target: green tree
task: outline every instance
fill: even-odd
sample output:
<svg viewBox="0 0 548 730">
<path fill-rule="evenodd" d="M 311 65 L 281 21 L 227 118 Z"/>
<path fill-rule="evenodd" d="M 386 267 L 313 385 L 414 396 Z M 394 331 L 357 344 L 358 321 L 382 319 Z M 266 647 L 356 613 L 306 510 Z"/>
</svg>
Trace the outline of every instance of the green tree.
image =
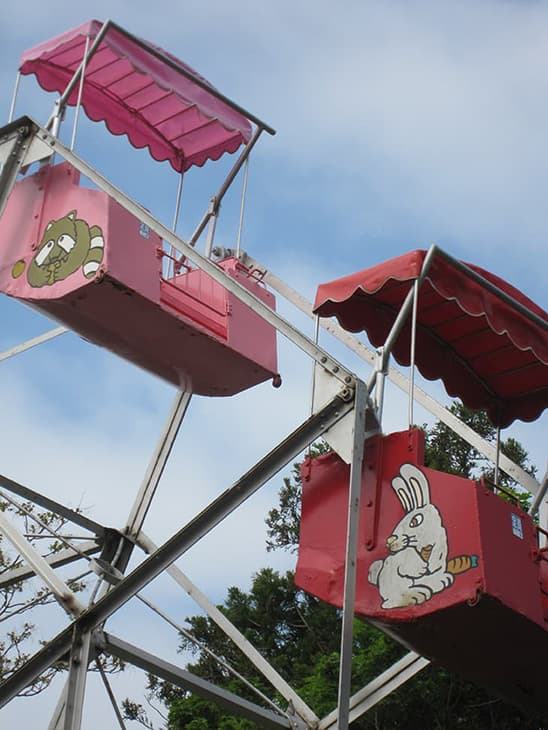
<svg viewBox="0 0 548 730">
<path fill-rule="evenodd" d="M 249 593 L 233 586 L 220 609 L 295 688 L 321 718 L 336 706 L 339 657 L 340 611 L 297 589 L 291 572 L 284 575 L 265 568 L 254 576 Z M 359 730 L 389 730 L 409 727 L 409 717 L 415 726 L 435 730 L 454 730 L 468 728 L 491 730 L 516 730 L 548 728 L 540 719 L 529 720 L 518 710 L 489 695 L 483 690 L 441 669 L 429 666 L 352 725 Z M 250 730 L 256 726 L 248 721 L 232 717 L 205 701 L 150 677 L 149 683 L 150 696 L 165 702 L 169 709 L 168 726 L 171 730 L 219 728 Z M 431 467 L 468 477 L 492 476 L 491 468 L 479 453 L 442 424 L 426 429 L 426 462 Z M 355 620 L 352 676 L 354 692 L 373 679 L 406 651 L 390 638 L 362 620 Z M 298 543 L 301 492 L 300 465 L 296 463 L 280 489 L 278 506 L 269 512 L 266 521 L 268 531 L 267 548 L 295 551 Z M 193 634 L 261 691 L 273 696 L 264 679 L 208 617 L 195 616 L 188 619 Z M 183 638 L 180 648 L 192 651 L 196 659 L 187 667 L 192 672 L 256 702 L 262 703 L 252 691 L 195 644 Z M 477 414 L 456 403 L 450 410 L 492 442 L 496 431 L 483 414 Z M 502 450 L 527 471 L 534 473 L 524 448 L 511 438 L 502 443 Z M 506 489 L 517 490 L 523 504 L 528 498 L 505 476 L 501 481 Z M 329 451 L 328 445 L 321 443 L 312 447 L 312 456 Z M 274 700 L 284 706 L 280 697 Z"/>
</svg>

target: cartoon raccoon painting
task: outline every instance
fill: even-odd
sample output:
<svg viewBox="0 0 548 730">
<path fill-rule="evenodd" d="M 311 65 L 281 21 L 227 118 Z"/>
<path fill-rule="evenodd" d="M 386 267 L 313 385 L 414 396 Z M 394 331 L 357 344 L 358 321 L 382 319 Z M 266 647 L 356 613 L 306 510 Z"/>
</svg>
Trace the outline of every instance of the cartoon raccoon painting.
<svg viewBox="0 0 548 730">
<path fill-rule="evenodd" d="M 90 278 L 95 275 L 102 261 L 104 253 L 104 241 L 101 228 L 97 226 L 89 226 L 87 222 L 78 218 L 75 210 L 57 220 L 50 221 L 46 227 L 37 251 L 29 265 L 27 273 L 27 280 L 31 287 L 39 287 L 48 286 L 66 278 L 81 268 L 85 277 Z"/>
</svg>

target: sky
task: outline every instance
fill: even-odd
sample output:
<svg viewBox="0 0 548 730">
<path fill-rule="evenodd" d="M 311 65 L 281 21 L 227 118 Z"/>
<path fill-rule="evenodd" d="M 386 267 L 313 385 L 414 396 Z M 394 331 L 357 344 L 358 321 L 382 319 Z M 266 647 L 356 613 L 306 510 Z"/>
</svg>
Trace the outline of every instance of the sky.
<svg viewBox="0 0 548 730">
<path fill-rule="evenodd" d="M 229 96 L 277 129 L 274 138 L 265 134 L 252 154 L 242 248 L 310 299 L 318 284 L 434 242 L 456 257 L 497 273 L 546 309 L 548 149 L 545 140 L 548 118 L 548 5 L 542 2 L 349 0 L 336 6 L 323 0 L 268 3 L 201 1 L 168 4 L 162 13 L 141 0 L 111 2 L 89 1 L 84 12 L 78 3 L 4 0 L 0 7 L 0 118 L 7 119 L 18 60 L 22 51 L 92 17 L 113 20 L 182 58 Z M 94 520 L 122 527 L 176 391 L 172 387 L 70 334 L 1 364 L 0 391 L 3 421 L 0 449 L 0 472 L 71 505 L 82 507 Z M 161 543 L 304 419 L 309 411 L 310 362 L 293 347 L 279 340 L 281 390 L 265 384 L 229 400 L 194 398 L 144 530 Z M 179 563 L 214 601 L 221 602 L 229 584 L 247 587 L 253 572 L 268 564 L 280 569 L 292 568 L 294 557 L 264 553 L 264 515 L 275 505 L 281 478 L 269 485 Z M 171 223 L 177 183 L 173 170 L 81 118 L 76 150 L 166 223 Z M 109 625 L 109 630 L 175 661 L 176 636 L 132 602 Z M 179 233 L 189 236 L 231 162 L 226 160 L 186 175 Z M 4 296 L 0 301 L 0 351 L 51 328 L 51 322 Z M 57 685 L 39 698 L 14 703 L 0 712 L 0 719 L 38 728 L 56 703 Z M 179 620 L 198 612 L 190 600 L 163 577 L 143 592 Z M 46 121 L 54 101 L 28 77 L 22 81 L 17 112 Z M 510 432 L 522 441 L 542 474 L 545 466 L 546 416 L 535 424 L 518 424 Z M 88 689 L 84 728 L 115 725 L 103 691 L 93 678 Z M 223 205 L 216 242 L 233 247 L 239 209 L 240 181 Z M 406 407 L 401 395 L 388 389 L 385 430 L 405 427 Z M 133 669 L 112 682 L 118 697 L 141 692 L 142 676 Z M 41 637 L 52 636 L 62 625 L 61 609 L 47 612 Z M 343 354 L 329 339 L 321 341 L 365 378 L 368 368 Z M 310 335 L 311 325 L 281 301 L 277 308 Z M 447 403 L 442 386 L 431 384 L 428 390 Z M 159 628 L 143 635 L 143 622 Z M 70 137 L 70 113 L 62 133 Z"/>
</svg>

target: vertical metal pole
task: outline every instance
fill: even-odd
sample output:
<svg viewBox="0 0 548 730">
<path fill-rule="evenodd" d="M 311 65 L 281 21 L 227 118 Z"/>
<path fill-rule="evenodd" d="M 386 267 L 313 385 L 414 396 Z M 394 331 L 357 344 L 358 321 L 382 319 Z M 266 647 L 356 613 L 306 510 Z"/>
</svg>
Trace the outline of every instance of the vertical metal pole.
<svg viewBox="0 0 548 730">
<path fill-rule="evenodd" d="M 548 497 L 547 493 L 548 487 L 548 470 L 547 470 L 534 501 L 530 509 L 530 513 L 534 515 L 538 509 L 538 520 L 540 526 L 543 530 L 548 531 Z M 540 533 L 539 548 L 548 548 L 548 543 L 547 539 L 543 533 Z"/>
<path fill-rule="evenodd" d="M 198 225 L 194 232 L 188 241 L 188 245 L 194 247 L 211 217 L 217 215 L 221 203 L 223 198 L 254 146 L 257 142 L 264 128 L 258 127 L 228 174 L 225 180 L 222 184 L 216 196 L 211 199 L 210 206 Z"/>
<path fill-rule="evenodd" d="M 312 364 L 312 373 L 311 392 L 310 415 L 312 415 L 314 411 L 314 404 L 316 381 L 316 369 L 317 365 L 315 361 Z M 314 342 L 317 346 L 319 337 L 319 316 L 315 314 L 314 323 Z"/>
<path fill-rule="evenodd" d="M 356 384 L 352 454 L 350 475 L 345 572 L 339 677 L 338 700 L 338 730 L 347 730 L 349 725 L 349 701 L 350 697 L 353 641 L 353 629 L 356 581 L 358 535 L 363 458 L 365 434 L 365 417 L 368 400 L 367 390 L 363 382 L 358 380 Z"/>
<path fill-rule="evenodd" d="M 72 642 L 67 692 L 63 730 L 80 730 L 82 719 L 83 707 L 91 641 L 91 632 L 80 633 L 75 626 Z"/>
<path fill-rule="evenodd" d="M 242 235 L 244 214 L 246 198 L 247 187 L 249 166 L 249 155 L 245 162 L 243 178 L 242 193 L 240 210 L 240 214 L 238 231 L 236 249 L 236 258 L 240 259 L 239 258 L 241 249 L 241 239 Z"/>
<path fill-rule="evenodd" d="M 501 429 L 499 425 L 497 425 L 496 432 L 496 454 L 495 461 L 494 480 L 495 486 L 498 486 L 499 478 L 500 455 L 501 439 Z"/>
<path fill-rule="evenodd" d="M 205 249 L 204 256 L 209 259 L 211 257 L 211 253 L 213 246 L 219 207 L 216 204 L 215 198 L 212 198 L 210 202 L 212 212 L 209 220 L 209 224 L 207 240 Z"/>
<path fill-rule="evenodd" d="M 415 279 L 413 286 L 413 300 L 411 326 L 410 360 L 409 398 L 408 419 L 410 429 L 413 425 L 414 389 L 415 367 L 416 341 L 417 310 L 418 304 L 418 294 L 419 288 L 417 279 Z"/>
<path fill-rule="evenodd" d="M 85 76 L 86 66 L 89 48 L 89 36 L 87 36 L 85 44 L 84 57 L 82 63 L 82 71 L 80 76 L 80 80 L 77 101 L 75 111 L 72 135 L 70 149 L 73 152 L 75 144 L 79 114 L 81 103 Z"/>
<path fill-rule="evenodd" d="M 15 110 L 18 93 L 21 76 L 21 74 L 18 70 L 16 77 L 10 108 L 8 119 L 8 123 L 11 123 L 13 121 Z"/>
<path fill-rule="evenodd" d="M 172 228 L 173 232 L 176 233 L 178 223 L 183 187 L 184 171 L 181 172 L 179 176 L 176 200 Z M 175 269 L 173 261 L 168 261 L 167 273 L 167 277 L 175 276 Z M 178 252 L 170 244 L 170 253 L 171 257 L 176 256 Z"/>
<path fill-rule="evenodd" d="M 379 422 L 381 422 L 382 418 L 385 384 L 385 371 L 388 367 L 388 362 L 385 362 L 384 347 L 377 348 L 377 354 L 375 370 L 374 372 L 376 376 L 374 381 L 375 387 L 375 395 L 376 415 Z"/>
<path fill-rule="evenodd" d="M 184 175 L 184 171 L 181 171 L 179 177 L 175 208 L 173 220 L 172 227 L 173 232 L 176 232 L 176 228 L 177 228 L 181 202 L 183 186 Z"/>
</svg>

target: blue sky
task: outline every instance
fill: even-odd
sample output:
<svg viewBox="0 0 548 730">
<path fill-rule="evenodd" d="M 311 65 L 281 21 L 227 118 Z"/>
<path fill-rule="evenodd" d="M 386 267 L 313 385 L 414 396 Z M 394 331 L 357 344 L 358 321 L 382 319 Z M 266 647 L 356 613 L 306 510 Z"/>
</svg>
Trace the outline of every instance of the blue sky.
<svg viewBox="0 0 548 730">
<path fill-rule="evenodd" d="M 252 255 L 310 298 L 318 284 L 435 241 L 455 256 L 498 273 L 546 309 L 548 146 L 548 7 L 545 3 L 484 0 L 461 2 L 349 1 L 336 7 L 324 0 L 270 3 L 193 1 L 168 6 L 160 13 L 143 2 L 87 2 L 85 14 L 77 3 L 4 0 L 0 8 L 0 118 L 6 118 L 20 52 L 91 17 L 109 18 L 178 55 L 226 93 L 277 129 L 276 137 L 264 136 L 252 156 L 243 245 Z M 93 518 L 121 526 L 175 392 L 168 386 L 70 335 L 2 365 L 0 388 L 3 406 L 2 472 L 62 499 L 88 508 Z M 305 358 L 283 344 L 279 354 L 284 385 L 279 392 L 266 385 L 229 401 L 194 400 L 150 519 L 150 532 L 157 542 L 165 538 L 306 416 L 310 376 Z M 291 564 L 282 557 L 264 556 L 264 515 L 275 499 L 275 484 L 229 520 L 221 534 L 186 560 L 190 574 L 219 601 L 228 583 L 247 583 L 251 573 L 269 560 L 282 567 Z M 82 122 L 76 149 L 165 221 L 170 223 L 177 181 L 172 170 L 133 150 L 125 139 L 112 139 L 102 127 Z M 208 165 L 187 175 L 179 232 L 189 235 L 227 166 Z M 6 348 L 51 326 L 40 316 L 3 297 L 0 301 L 0 349 Z M 54 99 L 40 90 L 32 79 L 24 79 L 17 111 L 46 120 Z M 514 431 L 544 470 L 546 417 L 539 424 L 518 426 Z M 233 246 L 239 194 L 237 189 L 224 205 L 217 240 Z M 154 584 L 158 601 L 178 612 L 179 619 L 194 612 L 191 604 L 174 596 L 166 580 Z M 403 427 L 401 397 L 393 393 L 388 426 Z M 126 610 L 125 625 L 139 634 L 140 613 Z M 220 559 L 228 543 L 235 574 L 229 576 Z M 109 713 L 95 705 L 89 712 L 89 727 Z M 173 637 L 165 635 L 154 648 L 172 651 Z M 52 693 L 32 706 L 48 708 L 55 699 Z M 16 712 L 36 713 L 28 702 Z M 244 546 L 235 539 L 245 530 Z"/>
</svg>

